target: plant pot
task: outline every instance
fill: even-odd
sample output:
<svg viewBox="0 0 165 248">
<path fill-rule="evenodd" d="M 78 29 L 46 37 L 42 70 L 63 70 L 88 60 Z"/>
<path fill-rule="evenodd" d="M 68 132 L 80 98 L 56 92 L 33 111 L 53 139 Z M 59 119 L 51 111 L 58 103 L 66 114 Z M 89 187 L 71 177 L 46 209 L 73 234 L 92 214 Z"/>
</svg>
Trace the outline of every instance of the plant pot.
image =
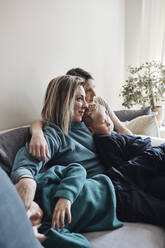
<svg viewBox="0 0 165 248">
<path fill-rule="evenodd" d="M 163 122 L 164 118 L 164 106 L 157 106 L 151 110 L 153 111 L 151 112 L 157 112 L 156 118 L 157 118 L 159 126 L 161 126 Z"/>
</svg>

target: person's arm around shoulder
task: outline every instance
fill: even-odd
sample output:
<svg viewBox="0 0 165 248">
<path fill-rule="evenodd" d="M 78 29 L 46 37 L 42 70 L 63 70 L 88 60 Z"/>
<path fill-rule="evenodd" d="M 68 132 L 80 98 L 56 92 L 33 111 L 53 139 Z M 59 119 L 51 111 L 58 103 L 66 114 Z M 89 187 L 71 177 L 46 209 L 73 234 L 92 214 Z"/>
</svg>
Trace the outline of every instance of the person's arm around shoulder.
<svg viewBox="0 0 165 248">
<path fill-rule="evenodd" d="M 44 122 L 40 120 L 33 122 L 32 125 L 30 127 L 30 132 L 32 136 L 30 141 L 29 148 L 29 152 L 31 155 L 39 160 L 42 160 L 43 162 L 47 159 L 45 158 L 50 158 L 49 150 L 48 149 L 48 145 L 46 140 L 44 136 L 43 130 L 42 130 Z"/>
<path fill-rule="evenodd" d="M 98 97 L 98 100 L 99 104 L 103 105 L 106 109 L 107 113 L 112 121 L 114 125 L 114 130 L 118 133 L 122 134 L 126 134 L 131 135 L 132 133 L 131 131 L 124 126 L 115 114 L 108 103 L 103 99 L 100 97 Z"/>
<path fill-rule="evenodd" d="M 24 203 L 25 207 L 28 211 L 34 198 L 35 193 L 36 189 L 36 183 L 33 177 L 34 176 L 38 174 L 41 168 L 43 168 L 46 162 L 45 163 L 33 158 L 33 157 L 29 155 L 28 150 L 28 142 L 25 146 L 18 151 L 13 165 L 11 174 L 11 178 L 14 183 L 16 183 L 16 188 L 18 192 Z M 58 151 L 60 144 L 59 138 L 55 131 L 51 128 L 47 128 L 45 132 L 45 136 L 49 147 L 50 153 L 50 158 L 54 157 L 52 156 L 57 152 L 58 154 Z M 47 161 L 49 160 L 48 158 Z"/>
</svg>

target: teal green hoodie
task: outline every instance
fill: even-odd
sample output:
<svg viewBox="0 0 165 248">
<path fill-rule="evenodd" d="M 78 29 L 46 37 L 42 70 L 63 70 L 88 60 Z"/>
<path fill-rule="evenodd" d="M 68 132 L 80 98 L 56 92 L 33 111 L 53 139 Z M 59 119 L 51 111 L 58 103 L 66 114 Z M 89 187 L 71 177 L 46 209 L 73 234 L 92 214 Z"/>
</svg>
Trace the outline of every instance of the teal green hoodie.
<svg viewBox="0 0 165 248">
<path fill-rule="evenodd" d="M 24 147 L 20 149 L 16 156 L 13 166 L 12 170 L 11 177 L 14 183 L 16 183 L 19 177 L 24 174 L 28 174 L 34 176 L 41 170 L 45 165 L 48 161 L 52 165 L 67 165 L 70 163 L 78 163 L 82 165 L 86 169 L 87 173 L 87 177 L 90 178 L 95 175 L 100 174 L 105 172 L 105 169 L 98 159 L 95 148 L 93 137 L 84 123 L 73 123 L 70 128 L 69 135 L 65 135 L 59 127 L 51 122 L 47 122 L 44 127 L 44 134 L 47 141 L 51 158 L 44 163 L 32 157 L 29 153 L 29 142 Z"/>
<path fill-rule="evenodd" d="M 73 123 L 70 128 L 69 135 L 65 135 L 59 127 L 52 123 L 47 122 L 44 127 L 44 134 L 47 141 L 51 158 L 44 163 L 39 161 L 31 156 L 29 153 L 29 144 L 27 143 L 24 147 L 20 149 L 16 156 L 13 167 L 11 176 L 14 183 L 16 183 L 19 177 L 24 174 L 27 174 L 35 176 L 38 183 L 36 199 L 44 211 L 44 218 L 41 230 L 44 233 L 48 235 L 48 237 L 44 243 L 44 246 L 50 248 L 55 246 L 61 248 L 88 248 L 91 246 L 82 234 L 73 232 L 82 232 L 102 230 L 113 229 L 123 225 L 116 219 L 116 203 L 114 189 L 110 179 L 104 175 L 105 169 L 99 161 L 95 152 L 95 148 L 93 138 L 91 134 L 86 127 L 84 123 Z M 70 225 L 66 224 L 65 228 L 58 231 L 54 229 L 50 228 L 52 213 L 56 202 L 59 197 L 63 197 L 69 199 L 72 203 L 72 221 Z M 46 172 L 42 174 L 38 174 L 40 170 L 45 167 L 47 161 L 52 167 Z M 78 163 L 80 166 L 74 166 L 73 167 L 69 174 L 70 163 Z M 56 246 L 56 242 L 58 242 L 58 246 Z M 86 172 L 87 176 L 88 180 L 86 178 Z"/>
<path fill-rule="evenodd" d="M 90 247 L 89 243 L 84 237 L 79 234 L 73 233 L 75 232 L 79 233 L 92 231 L 109 230 L 115 229 L 122 226 L 122 223 L 116 218 L 116 201 L 114 189 L 110 179 L 106 175 L 99 174 L 90 179 L 86 179 L 86 171 L 80 164 L 73 163 L 65 167 L 56 165 L 52 167 L 47 171 L 36 176 L 37 186 L 36 198 L 35 199 L 44 211 L 44 218 L 40 232 L 41 232 L 47 235 L 47 240 L 43 243 L 44 247 L 51 248 L 56 244 L 56 247 L 61 247 L 65 248 L 72 247 Z M 59 198 L 65 198 L 71 201 L 71 211 L 72 219 L 71 224 L 65 223 L 65 228 L 58 231 L 54 228 L 51 228 L 52 214 L 56 203 Z"/>
</svg>

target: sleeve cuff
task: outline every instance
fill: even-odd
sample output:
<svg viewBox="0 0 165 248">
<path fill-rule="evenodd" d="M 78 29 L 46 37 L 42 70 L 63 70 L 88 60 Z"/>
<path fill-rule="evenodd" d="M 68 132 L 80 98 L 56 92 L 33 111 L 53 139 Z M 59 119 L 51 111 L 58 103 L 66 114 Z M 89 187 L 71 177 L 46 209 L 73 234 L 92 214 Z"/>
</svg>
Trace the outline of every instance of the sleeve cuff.
<svg viewBox="0 0 165 248">
<path fill-rule="evenodd" d="M 18 181 L 19 177 L 25 175 L 25 174 L 28 175 L 33 176 L 31 172 L 28 170 L 24 168 L 19 168 L 19 171 L 14 171 L 16 172 L 11 173 L 11 179 L 14 184 L 16 184 Z"/>
<path fill-rule="evenodd" d="M 55 198 L 64 198 L 68 199 L 71 203 L 71 205 L 74 201 L 74 196 L 72 192 L 66 191 L 65 192 L 62 190 L 58 190 L 55 195 Z"/>
</svg>

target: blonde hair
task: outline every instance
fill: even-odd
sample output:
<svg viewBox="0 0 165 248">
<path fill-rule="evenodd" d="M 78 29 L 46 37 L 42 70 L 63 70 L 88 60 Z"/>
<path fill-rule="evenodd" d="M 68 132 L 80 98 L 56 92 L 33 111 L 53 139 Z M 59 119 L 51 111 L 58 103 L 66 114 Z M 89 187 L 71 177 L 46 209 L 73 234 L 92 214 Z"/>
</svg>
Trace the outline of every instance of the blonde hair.
<svg viewBox="0 0 165 248">
<path fill-rule="evenodd" d="M 54 123 L 60 127 L 65 134 L 69 133 L 68 132 L 69 124 L 71 120 L 71 114 L 73 110 L 73 102 L 75 98 L 75 94 L 77 89 L 80 85 L 84 86 L 84 81 L 82 78 L 75 76 L 63 75 L 65 76 L 60 76 L 55 78 L 51 80 L 47 88 L 44 100 L 43 108 L 41 114 L 43 121 L 49 121 Z"/>
<path fill-rule="evenodd" d="M 101 107 L 100 104 L 96 103 L 92 104 L 89 104 L 87 109 L 86 109 L 83 117 L 83 121 L 86 125 L 88 128 L 92 127 L 94 121 L 94 117 L 97 111 L 99 111 Z"/>
</svg>

